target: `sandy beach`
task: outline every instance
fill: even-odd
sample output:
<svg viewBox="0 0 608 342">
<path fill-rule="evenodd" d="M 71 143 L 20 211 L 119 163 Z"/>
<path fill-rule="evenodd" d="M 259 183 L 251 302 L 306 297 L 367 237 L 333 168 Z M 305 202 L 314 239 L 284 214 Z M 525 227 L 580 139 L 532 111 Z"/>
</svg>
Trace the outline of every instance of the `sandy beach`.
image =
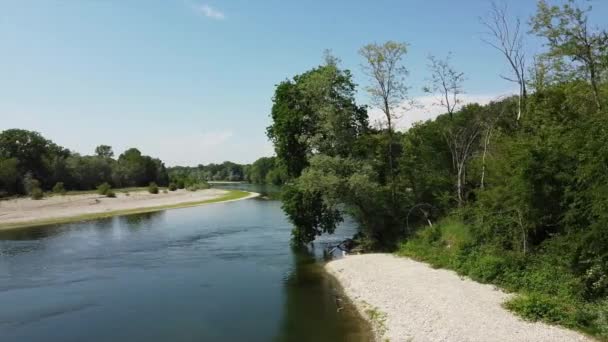
<svg viewBox="0 0 608 342">
<path fill-rule="evenodd" d="M 116 192 L 116 198 L 109 198 L 96 194 L 88 194 L 45 197 L 41 200 L 33 200 L 29 198 L 23 198 L 0 201 L 0 229 L 7 228 L 12 228 L 18 225 L 37 224 L 65 219 L 99 215 L 108 215 L 140 211 L 149 211 L 145 209 L 161 209 L 165 207 L 174 207 L 201 204 L 205 202 L 220 199 L 230 193 L 230 191 L 217 189 L 207 189 L 194 192 L 183 190 L 165 193 L 151 194 L 146 191 L 139 191 L 127 193 Z M 251 193 L 247 196 L 238 198 L 238 200 L 254 197 L 259 194 Z M 230 201 L 235 199 L 226 199 Z"/>
<path fill-rule="evenodd" d="M 344 289 L 345 293 L 355 304 L 363 316 L 368 318 L 375 327 L 377 339 L 381 341 L 475 341 L 483 342 L 498 341 L 533 341 L 537 342 L 594 341 L 582 334 L 542 323 L 533 323 L 524 321 L 502 307 L 502 304 L 512 296 L 503 292 L 490 285 L 485 285 L 460 277 L 453 271 L 434 269 L 423 263 L 387 254 L 351 255 L 328 263 L 325 268 L 338 279 Z"/>
</svg>

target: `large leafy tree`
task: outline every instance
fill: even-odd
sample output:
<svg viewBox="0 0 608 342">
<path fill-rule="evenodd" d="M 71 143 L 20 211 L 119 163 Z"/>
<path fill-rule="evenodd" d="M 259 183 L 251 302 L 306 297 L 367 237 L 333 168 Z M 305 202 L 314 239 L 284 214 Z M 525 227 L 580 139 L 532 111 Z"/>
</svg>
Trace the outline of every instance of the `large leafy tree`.
<svg viewBox="0 0 608 342">
<path fill-rule="evenodd" d="M 326 64 L 283 82 L 277 86 L 273 100 L 272 116 L 273 124 L 267 130 L 269 138 L 273 141 L 279 163 L 285 166 L 289 177 L 295 179 L 306 174 L 307 176 L 288 185 L 283 195 L 284 203 L 283 207 L 294 225 L 294 241 L 298 243 L 307 243 L 323 232 L 332 232 L 343 217 L 335 206 L 339 203 L 329 198 L 337 199 L 335 189 L 306 186 L 306 180 L 315 170 L 314 166 L 309 168 L 311 159 L 314 155 L 341 158 L 352 155 L 359 138 L 368 131 L 367 113 L 365 108 L 357 105 L 354 98 L 355 86 L 349 71 L 340 69 L 336 64 L 335 59 L 330 59 Z"/>
<path fill-rule="evenodd" d="M 340 69 L 334 64 L 327 64 L 285 81 L 278 85 L 275 91 L 271 115 L 273 122 L 267 129 L 268 136 L 274 144 L 276 153 L 280 162 L 284 164 L 290 177 L 298 177 L 308 164 L 308 158 L 316 153 L 322 153 L 330 155 L 348 155 L 356 138 L 367 129 L 367 113 L 365 108 L 357 105 L 354 99 L 355 84 L 349 71 Z"/>
<path fill-rule="evenodd" d="M 40 181 L 45 188 L 51 185 L 47 183 L 51 175 L 51 170 L 49 164 L 51 160 L 58 157 L 64 158 L 70 155 L 69 151 L 44 138 L 39 133 L 20 129 L 9 129 L 0 133 L 0 158 L 7 159 L 15 158 L 18 162 L 18 171 L 21 178 L 27 173 L 31 173 L 32 177 Z"/>
</svg>

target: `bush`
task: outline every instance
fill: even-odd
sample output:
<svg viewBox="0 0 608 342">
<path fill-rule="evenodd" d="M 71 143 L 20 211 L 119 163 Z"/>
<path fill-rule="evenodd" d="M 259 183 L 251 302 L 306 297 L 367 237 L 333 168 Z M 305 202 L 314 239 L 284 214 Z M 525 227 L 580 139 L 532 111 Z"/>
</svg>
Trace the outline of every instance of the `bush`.
<svg viewBox="0 0 608 342">
<path fill-rule="evenodd" d="M 115 192 L 111 189 L 106 192 L 105 196 L 109 198 L 115 198 L 116 196 Z"/>
<path fill-rule="evenodd" d="M 168 189 L 171 191 L 176 191 L 178 187 L 177 186 L 175 183 L 171 183 L 168 185 Z"/>
<path fill-rule="evenodd" d="M 100 184 L 97 188 L 97 193 L 101 195 L 107 196 L 109 194 L 107 193 L 111 191 L 111 185 L 106 182 L 107 183 Z"/>
<path fill-rule="evenodd" d="M 199 190 L 199 188 L 198 184 L 192 184 L 194 185 L 190 185 L 187 189 L 189 191 L 195 192 L 195 191 Z"/>
<path fill-rule="evenodd" d="M 176 185 L 178 189 L 184 189 L 185 187 L 185 185 L 184 180 L 178 180 Z"/>
<path fill-rule="evenodd" d="M 168 192 L 167 188 L 166 190 L 165 188 L 163 191 L 163 194 L 167 194 Z"/>
<path fill-rule="evenodd" d="M 64 183 L 62 182 L 57 182 L 54 186 L 52 190 L 55 194 L 65 195 L 66 191 L 64 187 Z"/>
<path fill-rule="evenodd" d="M 43 198 L 44 196 L 43 192 L 39 187 L 35 187 L 30 190 L 30 195 L 33 200 L 39 200 Z"/>
<path fill-rule="evenodd" d="M 40 182 L 36 179 L 33 178 L 32 174 L 28 172 L 25 176 L 23 182 L 24 189 L 26 194 L 31 196 L 34 189 L 39 188 L 40 188 Z"/>
<path fill-rule="evenodd" d="M 148 187 L 148 192 L 151 194 L 157 194 L 159 193 L 159 189 L 156 183 L 155 182 L 151 182 Z"/>
<path fill-rule="evenodd" d="M 524 318 L 531 321 L 543 321 L 551 323 L 557 323 L 569 326 L 576 326 L 583 313 L 578 310 L 575 306 L 566 299 L 553 297 L 540 294 L 531 293 L 533 294 L 521 295 L 516 297 L 505 303 L 505 307 L 510 310 L 517 312 Z"/>
</svg>

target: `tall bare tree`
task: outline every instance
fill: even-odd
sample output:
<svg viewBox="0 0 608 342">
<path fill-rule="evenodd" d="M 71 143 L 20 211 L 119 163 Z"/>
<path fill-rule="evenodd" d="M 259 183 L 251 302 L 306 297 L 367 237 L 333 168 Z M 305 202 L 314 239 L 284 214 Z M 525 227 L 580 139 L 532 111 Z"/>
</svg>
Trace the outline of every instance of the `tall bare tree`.
<svg viewBox="0 0 608 342">
<path fill-rule="evenodd" d="M 456 173 L 456 196 L 459 208 L 465 203 L 464 189 L 466 181 L 466 169 L 468 162 L 472 156 L 474 145 L 480 133 L 480 126 L 476 119 L 474 122 L 463 127 L 452 127 L 444 131 L 444 138 L 448 145 L 452 158 L 452 162 L 454 170 Z"/>
<path fill-rule="evenodd" d="M 394 198 L 394 155 L 393 150 L 394 120 L 398 118 L 398 111 L 408 100 L 408 88 L 405 82 L 405 78 L 408 74 L 408 70 L 403 66 L 402 61 L 407 52 L 407 44 L 393 41 L 388 41 L 383 44 L 379 44 L 375 43 L 366 45 L 360 49 L 359 53 L 366 60 L 362 67 L 364 72 L 370 77 L 372 84 L 366 88 L 371 97 L 371 101 L 373 105 L 381 110 L 385 116 L 387 123 L 389 139 L 389 147 L 388 154 L 392 193 Z"/>
<path fill-rule="evenodd" d="M 431 74 L 430 85 L 423 88 L 425 92 L 439 95 L 438 103 L 436 104 L 446 108 L 450 118 L 453 118 L 453 114 L 456 109 L 461 103 L 459 96 L 464 93 L 462 85 L 465 79 L 464 73 L 456 71 L 450 63 L 451 53 L 449 53 L 445 59 L 440 59 L 432 55 L 428 57 L 429 62 L 428 67 Z"/>
<path fill-rule="evenodd" d="M 521 20 L 517 17 L 512 23 L 508 17 L 508 13 L 506 4 L 499 5 L 497 2 L 491 2 L 491 9 L 486 18 L 481 18 L 481 22 L 487 29 L 486 35 L 481 39 L 487 44 L 499 51 L 506 59 L 512 71 L 512 76 L 499 75 L 504 79 L 511 82 L 517 83 L 519 88 L 519 94 L 517 120 L 520 120 L 523 112 L 527 96 L 526 77 L 526 56 L 524 51 L 523 34 L 521 27 Z"/>
</svg>

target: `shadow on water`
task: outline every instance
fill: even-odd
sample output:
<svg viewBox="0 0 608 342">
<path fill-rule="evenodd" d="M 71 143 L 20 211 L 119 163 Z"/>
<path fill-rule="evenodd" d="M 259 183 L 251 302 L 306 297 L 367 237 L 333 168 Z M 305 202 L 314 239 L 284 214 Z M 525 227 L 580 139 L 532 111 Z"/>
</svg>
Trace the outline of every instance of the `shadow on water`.
<svg viewBox="0 0 608 342">
<path fill-rule="evenodd" d="M 157 211 L 153 212 L 137 214 L 121 216 L 117 217 L 118 222 L 132 230 L 141 229 L 148 227 L 150 227 L 153 222 L 162 220 L 165 214 L 165 211 Z"/>
<path fill-rule="evenodd" d="M 302 341 L 371 341 L 370 328 L 341 294 L 340 286 L 323 270 L 324 248 L 354 234 L 355 225 L 348 221 L 335 235 L 322 237 L 313 247 L 306 249 L 288 248 L 291 227 L 277 201 L 253 199 L 244 201 L 117 217 L 69 224 L 0 231 L 0 341 L 83 341 L 137 340 L 156 341 Z M 280 189 L 241 184 L 232 188 L 265 193 L 278 193 Z"/>
<path fill-rule="evenodd" d="M 335 279 L 325 272 L 322 265 L 319 261 L 318 249 L 312 248 L 291 248 L 294 255 L 294 269 L 287 277 L 284 284 L 285 298 L 285 307 L 279 333 L 275 340 L 279 342 L 303 341 L 337 341 L 362 342 L 372 341 L 373 337 L 369 324 L 361 318 L 356 309 L 347 299 L 342 296 L 342 291 Z"/>
<path fill-rule="evenodd" d="M 162 220 L 166 211 L 158 211 L 147 213 L 135 214 L 113 217 L 96 219 L 91 221 L 29 227 L 0 231 L 0 240 L 39 240 L 63 234 L 73 230 L 82 230 L 84 225 L 91 230 L 103 231 L 113 229 L 116 225 L 127 227 L 132 230 L 143 229 L 141 228 L 150 227 L 153 222 Z"/>
</svg>

